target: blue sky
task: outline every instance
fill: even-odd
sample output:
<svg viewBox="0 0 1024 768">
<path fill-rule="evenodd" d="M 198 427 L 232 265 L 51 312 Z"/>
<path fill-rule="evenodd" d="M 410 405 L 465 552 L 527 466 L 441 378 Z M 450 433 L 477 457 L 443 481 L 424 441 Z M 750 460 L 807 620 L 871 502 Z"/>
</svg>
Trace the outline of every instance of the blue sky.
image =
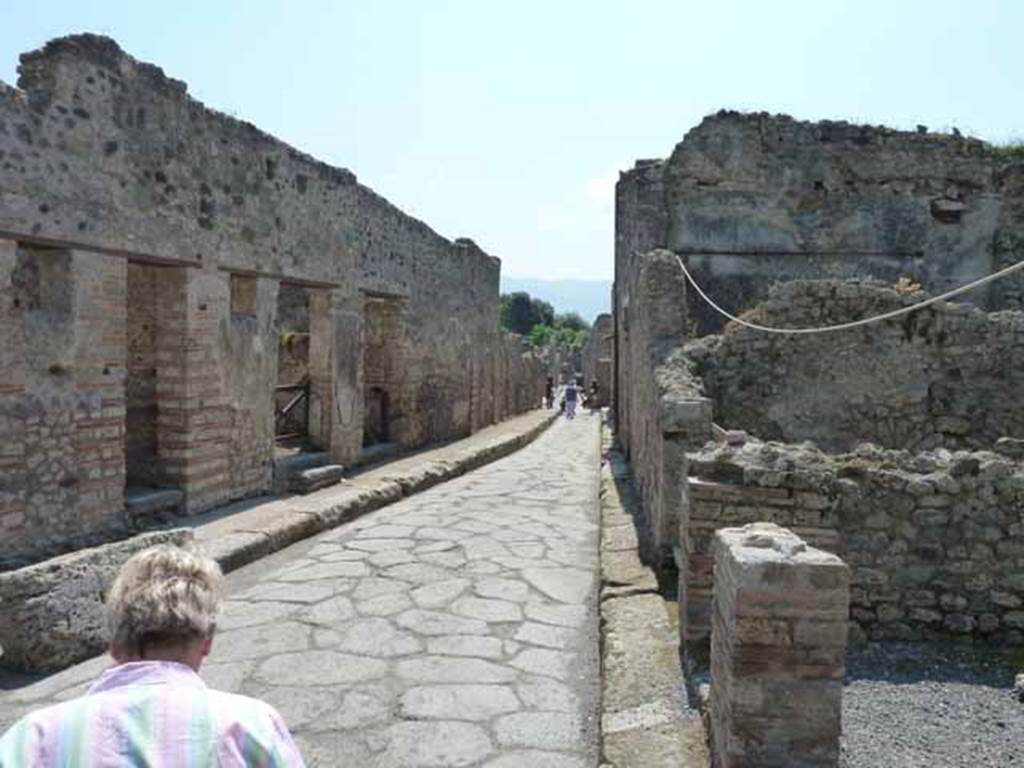
<svg viewBox="0 0 1024 768">
<path fill-rule="evenodd" d="M 311 2 L 275 0 L 150 2 L 142 0 L 0 0 L 0 79 L 15 83 L 17 56 L 52 37 L 84 30 L 109 34 L 132 54 L 187 82 L 192 94 L 212 107 L 227 111 L 330 163 L 350 168 L 365 183 L 449 237 L 468 236 L 502 260 L 506 275 L 608 279 L 612 273 L 613 187 L 618 172 L 640 157 L 664 157 L 701 117 L 722 107 L 787 113 L 806 119 L 835 118 L 908 128 L 918 124 L 961 130 L 995 142 L 1024 138 L 1024 3 L 1019 0 L 855 0 L 681 0 L 658 2 L 440 0 Z"/>
</svg>

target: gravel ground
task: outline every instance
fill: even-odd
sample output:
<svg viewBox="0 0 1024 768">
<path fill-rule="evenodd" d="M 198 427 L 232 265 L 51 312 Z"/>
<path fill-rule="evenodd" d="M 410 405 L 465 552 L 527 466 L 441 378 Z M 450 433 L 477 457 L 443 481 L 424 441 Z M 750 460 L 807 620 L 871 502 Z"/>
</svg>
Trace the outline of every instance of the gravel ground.
<svg viewBox="0 0 1024 768">
<path fill-rule="evenodd" d="M 1015 667 L 1008 656 L 993 650 L 963 646 L 932 644 L 873 643 L 848 650 L 846 687 L 843 696 L 843 729 L 841 765 L 845 768 L 938 768 L 948 766 L 1024 766 L 1024 705 L 1013 694 Z"/>
</svg>

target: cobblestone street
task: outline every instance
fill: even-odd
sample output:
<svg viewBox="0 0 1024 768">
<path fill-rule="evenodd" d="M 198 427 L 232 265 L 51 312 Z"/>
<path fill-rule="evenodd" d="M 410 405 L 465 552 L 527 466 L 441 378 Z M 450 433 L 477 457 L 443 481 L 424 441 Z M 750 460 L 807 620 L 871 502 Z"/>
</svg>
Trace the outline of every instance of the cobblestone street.
<svg viewBox="0 0 1024 768">
<path fill-rule="evenodd" d="M 597 649 L 596 590 L 597 559 L 598 419 L 582 417 L 572 423 L 560 422 L 533 444 L 517 454 L 307 542 L 301 554 L 281 553 L 286 562 L 231 597 L 206 674 L 213 684 L 264 698 L 281 710 L 311 765 L 576 767 L 596 764 Z"/>
<path fill-rule="evenodd" d="M 599 416 L 583 414 L 573 422 L 560 421 L 535 442 L 512 456 L 303 542 L 234 573 L 219 632 L 202 675 L 211 686 L 261 697 L 281 711 L 311 766 L 461 766 L 571 768 L 597 765 L 598 633 L 596 601 L 598 552 Z M 4 721 L 48 700 L 77 695 L 107 661 L 96 659 L 4 697 Z"/>
</svg>

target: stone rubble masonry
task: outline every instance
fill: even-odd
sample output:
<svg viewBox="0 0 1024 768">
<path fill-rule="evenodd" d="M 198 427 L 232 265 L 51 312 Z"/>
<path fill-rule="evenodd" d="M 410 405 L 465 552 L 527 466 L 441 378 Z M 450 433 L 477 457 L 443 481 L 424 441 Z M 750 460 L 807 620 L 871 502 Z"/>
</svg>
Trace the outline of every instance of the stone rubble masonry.
<svg viewBox="0 0 1024 768">
<path fill-rule="evenodd" d="M 107 510 L 122 507 L 125 483 L 124 440 L 125 402 L 125 261 L 116 257 L 71 251 L 32 252 L 0 239 L 0 274 L 6 299 L 0 325 L 5 339 L 0 357 L 0 420 L 5 434 L 0 463 L 0 529 L 5 551 L 45 547 L 71 536 L 87 542 L 101 540 L 113 527 Z"/>
<path fill-rule="evenodd" d="M 686 255 L 696 278 L 721 305 L 739 313 L 764 299 L 771 284 L 803 278 L 874 278 L 892 282 L 907 273 L 936 294 L 1020 260 L 1024 247 L 1024 165 L 1001 155 L 987 143 L 964 136 L 909 132 L 833 121 L 803 122 L 786 116 L 724 112 L 709 116 L 685 135 L 667 160 L 643 160 L 621 177 L 617 188 L 616 259 L 618 263 L 659 246 Z M 979 290 L 969 299 L 990 310 L 1023 306 L 1024 278 L 1019 275 Z M 694 307 L 696 324 L 702 333 L 722 328 L 723 319 L 703 304 Z"/>
<path fill-rule="evenodd" d="M 637 474 L 652 535 L 666 556 L 671 549 L 679 568 L 682 638 L 706 641 L 710 631 L 711 572 L 710 541 L 714 528 L 769 518 L 795 526 L 817 546 L 840 552 L 858 573 L 870 543 L 882 550 L 870 556 L 884 583 L 855 596 L 854 634 L 872 637 L 943 637 L 951 634 L 1022 641 L 1014 593 L 998 588 L 1004 608 L 968 588 L 991 589 L 988 578 L 1002 585 L 1021 564 L 996 549 L 1015 552 L 1017 501 L 1004 496 L 1005 513 L 990 488 L 971 498 L 969 514 L 984 528 L 998 519 L 976 551 L 978 562 L 955 541 L 965 517 L 949 518 L 934 565 L 915 552 L 918 523 L 868 525 L 882 505 L 835 523 L 814 508 L 794 510 L 801 519 L 789 520 L 794 498 L 786 487 L 745 488 L 744 474 L 710 478 L 700 473 L 688 483 L 688 454 L 712 439 L 743 439 L 743 429 L 766 440 L 812 441 L 830 451 L 851 451 L 863 440 L 912 451 L 985 450 L 1001 440 L 1022 438 L 1019 370 L 1024 359 L 1023 280 L 1017 276 L 967 295 L 991 314 L 966 304 L 942 304 L 861 330 L 809 337 L 773 336 L 730 325 L 719 336 L 704 335 L 723 326 L 702 300 L 689 293 L 676 256 L 684 257 L 700 283 L 726 308 L 768 325 L 796 327 L 828 325 L 896 309 L 1024 259 L 1024 168 L 980 141 L 957 136 L 909 133 L 831 122 L 803 123 L 787 118 L 722 112 L 691 131 L 668 160 L 640 160 L 617 183 L 614 305 L 614 400 L 617 429 Z M 919 581 L 920 596 L 903 580 L 940 571 L 949 583 L 936 590 Z M 740 486 L 751 494 L 743 510 L 730 503 Z M 985 550 L 1005 564 L 985 564 Z M 904 453 L 903 470 L 919 459 Z M 905 561 L 921 567 L 901 573 Z"/>
<path fill-rule="evenodd" d="M 403 413 L 396 439 L 402 449 L 456 438 L 537 405 L 543 384 L 541 364 L 498 330 L 499 261 L 467 239 L 447 240 L 368 189 L 350 171 L 325 165 L 241 121 L 209 109 L 189 96 L 185 84 L 126 54 L 110 38 L 81 35 L 58 39 L 21 57 L 18 88 L 0 83 L 0 294 L 10 298 L 0 310 L 0 327 L 7 340 L 0 354 L 0 425 L 8 438 L 0 451 L 0 569 L 122 534 L 125 482 L 181 489 L 183 513 L 191 514 L 272 489 L 274 392 L 278 374 L 277 297 L 282 283 L 307 289 L 311 382 L 309 440 L 338 464 L 351 465 L 363 449 L 364 373 L 367 301 L 385 299 L 402 305 L 401 321 L 389 330 L 388 346 L 399 354 L 395 401 Z"/>
<path fill-rule="evenodd" d="M 0 660 L 5 668 L 42 672 L 58 670 L 102 652 L 107 642 L 103 625 L 103 603 L 107 590 L 125 561 L 139 551 L 162 544 L 188 546 L 193 540 L 192 530 L 178 529 L 143 534 L 126 540 L 85 549 L 18 570 L 0 574 Z"/>
<path fill-rule="evenodd" d="M 678 521 L 686 509 L 685 451 L 699 447 L 712 437 L 712 402 L 705 396 L 689 362 L 679 354 L 679 343 L 691 333 L 685 285 L 672 253 L 656 250 L 630 263 L 631 271 L 617 276 L 616 295 L 619 324 L 616 332 L 617 376 L 615 395 L 616 429 L 635 469 L 652 541 L 664 560 L 670 559 L 678 538 Z"/>
<path fill-rule="evenodd" d="M 1009 449 L 1021 429 L 1017 374 L 1024 342 L 1021 312 L 984 313 L 970 306 L 942 303 L 905 319 L 846 333 L 808 337 L 774 337 L 740 328 L 688 342 L 685 328 L 662 340 L 664 363 L 652 376 L 633 363 L 641 343 L 655 344 L 643 313 L 625 307 L 628 321 L 620 330 L 619 360 L 630 373 L 617 391 L 620 429 L 628 443 L 646 504 L 669 508 L 649 515 L 648 525 L 667 542 L 664 519 L 677 524 L 681 638 L 684 644 L 707 642 L 711 628 L 712 538 L 716 528 L 768 519 L 791 527 L 814 545 L 841 554 L 856 571 L 852 631 L 855 637 L 913 639 L 964 636 L 1024 642 L 1024 594 L 1016 577 L 1022 567 L 1018 465 Z M 739 454 L 728 446 L 710 447 L 686 457 L 711 435 L 711 402 L 705 398 L 704 424 L 690 433 L 700 437 L 673 452 L 675 438 L 657 420 L 678 390 L 699 403 L 705 389 L 714 396 L 715 415 L 727 426 L 845 448 L 867 437 L 939 452 L 918 454 L 867 447 L 831 458 L 803 445 L 773 447 L 792 464 L 762 483 L 751 480 L 752 442 Z M 871 284 L 799 281 L 781 286 L 755 315 L 771 324 L 798 327 L 863 317 L 921 299 Z M 920 488 L 914 476 L 945 473 L 936 495 L 894 489 L 880 465 L 864 474 L 862 457 L 890 456 L 910 488 Z M 674 257 L 657 250 L 635 261 L 647 283 L 664 288 L 672 279 Z M 1005 456 L 984 452 L 943 453 L 942 445 L 975 449 L 999 444 Z M 639 307 L 658 305 L 628 283 L 619 282 L 621 297 L 644 296 Z M 999 478 L 951 475 L 975 463 Z M 833 480 L 820 487 L 813 478 L 825 466 Z M 673 291 L 684 302 L 686 288 L 676 281 Z M 681 492 L 675 490 L 687 473 L 692 476 Z M 670 380 L 676 389 L 652 386 Z"/>
<path fill-rule="evenodd" d="M 855 639 L 933 640 L 952 637 L 994 640 L 1018 644 L 1024 641 L 1024 462 L 992 452 L 937 452 L 916 454 L 863 445 L 851 454 L 827 455 L 809 447 L 751 441 L 742 446 L 712 445 L 690 455 L 689 514 L 683 531 L 684 567 L 680 577 L 681 627 L 684 641 L 706 639 L 711 631 L 711 602 L 720 572 L 711 570 L 715 530 L 762 520 L 787 526 L 811 544 L 841 556 L 851 569 L 850 634 Z"/>
<path fill-rule="evenodd" d="M 715 419 L 722 427 L 741 429 L 766 440 L 793 442 L 809 440 L 830 451 L 849 450 L 861 441 L 910 450 L 985 448 L 1002 436 L 1024 437 L 1024 412 L 1019 403 L 1024 384 L 1024 313 L 1015 310 L 988 314 L 970 305 L 944 302 L 896 319 L 843 332 L 785 337 L 733 326 L 725 333 L 688 342 L 683 354 L 693 361 L 707 393 L 715 401 Z M 770 327 L 799 328 L 818 327 L 877 315 L 921 302 L 922 293 L 901 294 L 894 289 L 875 284 L 829 280 L 792 282 L 779 286 L 750 315 Z"/>
<path fill-rule="evenodd" d="M 715 573 L 714 620 L 711 647 L 711 726 L 712 764 L 718 768 L 815 768 L 838 765 L 842 694 L 850 594 L 850 570 L 837 556 L 809 547 L 795 534 L 772 523 L 753 523 L 740 528 L 724 528 L 715 533 L 714 550 Z"/>
</svg>

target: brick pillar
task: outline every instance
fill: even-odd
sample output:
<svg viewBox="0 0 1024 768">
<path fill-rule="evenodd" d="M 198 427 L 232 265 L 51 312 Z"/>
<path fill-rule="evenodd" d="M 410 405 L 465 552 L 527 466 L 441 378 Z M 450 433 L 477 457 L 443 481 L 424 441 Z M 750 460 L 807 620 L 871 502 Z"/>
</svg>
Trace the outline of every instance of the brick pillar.
<svg viewBox="0 0 1024 768">
<path fill-rule="evenodd" d="M 127 260 L 118 257 L 72 250 L 70 260 L 74 315 L 75 448 L 77 461 L 78 515 L 87 528 L 90 520 L 97 527 L 104 527 L 119 519 L 124 506 L 125 470 L 125 408 L 127 292 Z"/>
<path fill-rule="evenodd" d="M 311 440 L 323 450 L 328 451 L 334 461 L 344 464 L 354 461 L 361 451 L 363 418 L 361 314 L 358 297 L 345 297 L 340 289 L 310 288 L 308 292 L 310 345 L 309 352 L 310 402 L 309 435 Z"/>
<path fill-rule="evenodd" d="M 792 532 L 771 523 L 754 523 L 743 527 L 718 530 L 714 545 L 714 606 L 711 657 L 711 733 L 713 764 L 717 768 L 815 768 L 838 765 L 842 691 L 849 608 L 849 569 L 837 556 L 809 547 Z"/>
<path fill-rule="evenodd" d="M 196 513 L 226 502 L 230 497 L 229 460 L 230 415 L 222 385 L 220 336 L 222 323 L 230 316 L 230 295 L 228 275 L 209 268 L 174 267 L 166 269 L 162 277 L 157 316 L 157 452 L 163 475 L 183 492 L 185 511 Z"/>
</svg>

